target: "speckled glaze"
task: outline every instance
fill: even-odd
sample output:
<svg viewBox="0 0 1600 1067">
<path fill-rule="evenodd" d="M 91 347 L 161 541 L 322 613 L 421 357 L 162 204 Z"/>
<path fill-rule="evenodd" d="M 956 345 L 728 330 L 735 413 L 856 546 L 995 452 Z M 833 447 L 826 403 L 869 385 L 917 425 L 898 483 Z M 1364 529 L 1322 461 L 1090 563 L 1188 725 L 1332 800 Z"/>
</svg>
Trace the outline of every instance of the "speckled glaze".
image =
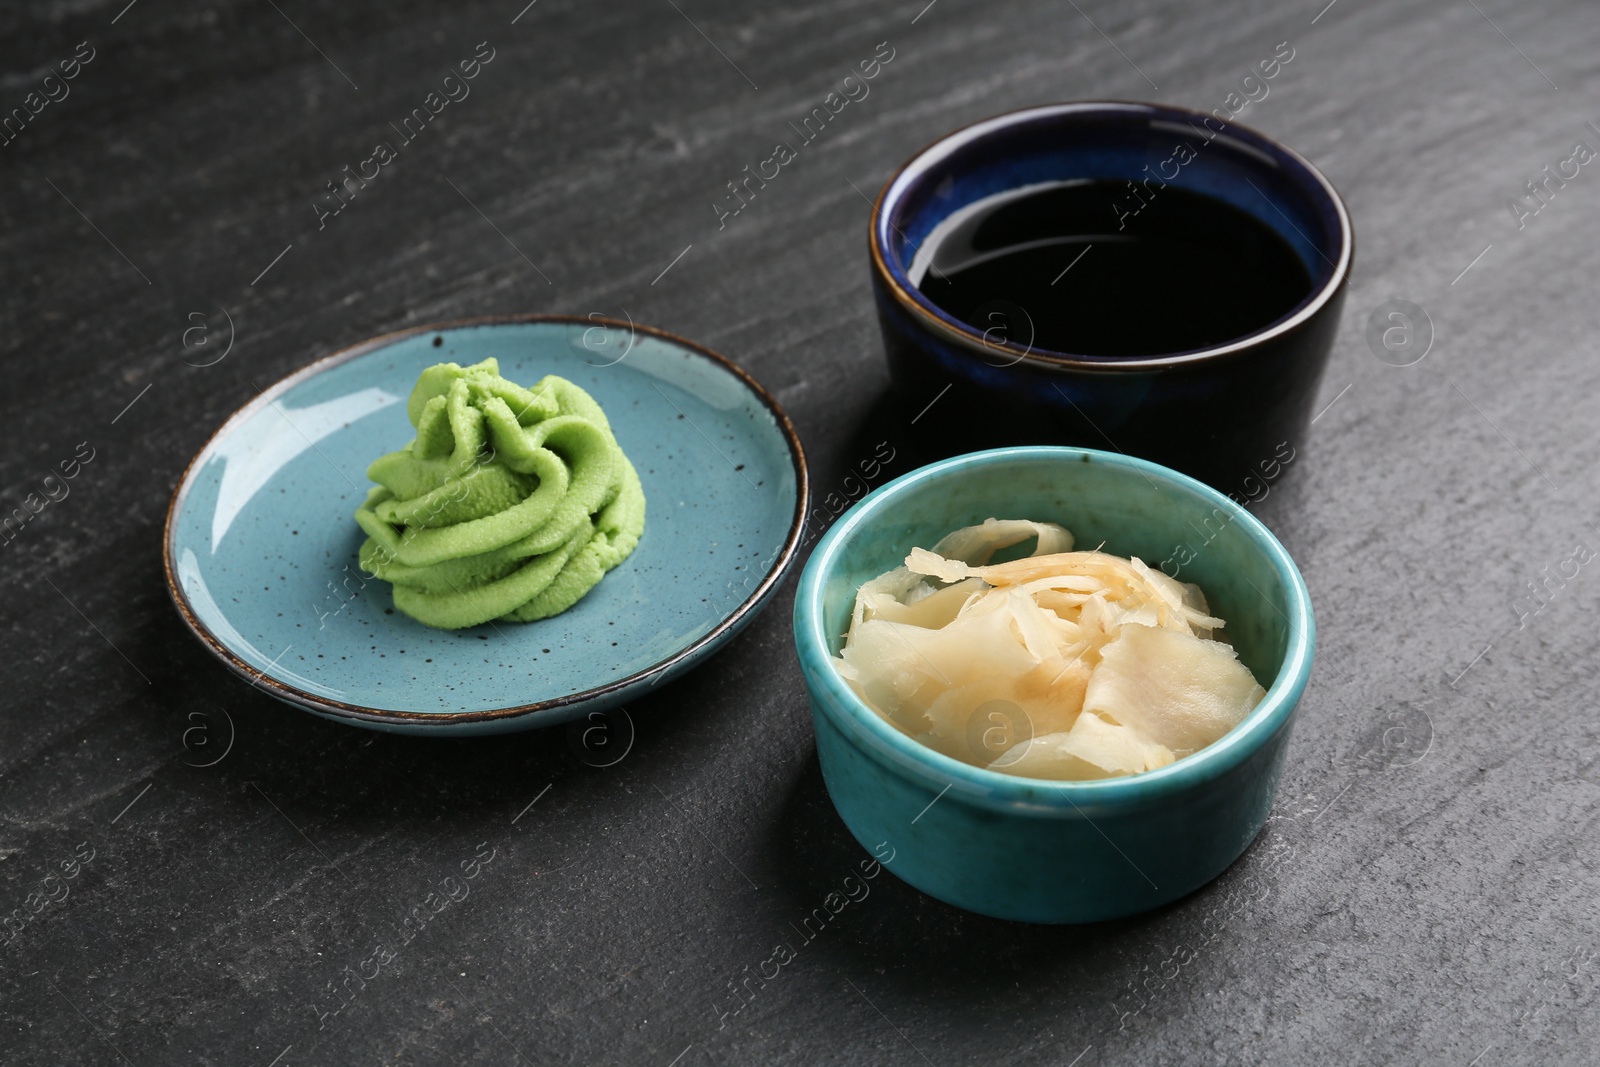
<svg viewBox="0 0 1600 1067">
<path fill-rule="evenodd" d="M 994 117 L 949 134 L 906 163 L 887 183 L 875 204 L 870 233 L 872 278 L 890 373 L 901 400 L 936 455 L 1005 444 L 1058 443 L 1110 449 L 1155 460 L 1231 492 L 1283 443 L 1302 444 L 1339 319 L 1353 253 L 1353 233 L 1344 205 L 1330 183 L 1304 158 L 1260 133 L 1214 117 L 1173 107 L 1121 102 L 1082 102 L 1030 108 Z M 1220 198 L 1259 219 L 1292 246 L 1312 277 L 1312 293 L 1284 318 L 1241 340 L 1205 349 L 1140 358 L 1090 357 L 1039 349 L 1013 325 L 1010 335 L 976 330 L 925 299 L 905 271 L 934 226 L 960 208 L 992 194 L 1035 183 L 1078 178 L 1141 180 L 1151 177 L 1152 196 L 1159 196 L 1161 175 L 1171 175 L 1171 185 Z M 1170 162 L 1177 144 L 1191 145 L 1195 157 L 1182 167 Z"/>
<path fill-rule="evenodd" d="M 1140 912 L 1179 898 L 1216 877 L 1243 852 L 1262 827 L 1272 804 L 1294 715 L 1313 665 L 1314 621 L 1305 583 L 1281 543 L 1242 507 L 1193 479 L 1149 462 L 1095 450 L 1040 446 L 994 450 L 961 456 L 918 469 L 868 495 L 840 519 L 819 544 L 802 574 L 795 607 L 796 645 L 811 701 L 819 758 L 829 795 L 852 834 L 903 880 L 940 900 L 984 915 L 1039 923 L 1086 923 Z M 859 584 L 899 564 L 911 547 L 932 545 L 943 533 L 991 517 L 1040 519 L 1066 524 L 1080 544 L 1157 563 L 1192 556 L 1176 576 L 1200 584 L 1243 660 L 1269 690 L 1264 700 L 1237 728 L 1206 749 L 1159 770 L 1117 779 L 1071 783 L 1024 779 L 968 765 L 926 748 L 890 725 L 856 696 L 833 667 Z"/>
<path fill-rule="evenodd" d="M 191 462 L 174 495 L 164 533 L 168 589 L 187 624 L 226 665 L 276 697 L 316 713 L 376 729 L 416 733 L 496 733 L 554 724 L 613 706 L 698 664 L 759 612 L 795 556 L 807 498 L 805 458 L 788 418 L 760 386 L 722 356 L 661 331 L 595 318 L 520 316 L 423 326 L 387 335 L 334 354 L 276 384 L 233 416 Z M 442 360 L 469 364 L 494 356 L 506 376 L 525 385 L 553 372 L 578 384 L 600 403 L 645 486 L 647 527 L 636 551 L 573 608 L 553 618 L 526 624 L 496 623 L 459 631 L 433 630 L 393 610 L 390 586 L 359 571 L 356 553 L 363 537 L 351 514 L 367 492 L 366 465 L 413 438 L 404 403 L 422 368 Z"/>
</svg>

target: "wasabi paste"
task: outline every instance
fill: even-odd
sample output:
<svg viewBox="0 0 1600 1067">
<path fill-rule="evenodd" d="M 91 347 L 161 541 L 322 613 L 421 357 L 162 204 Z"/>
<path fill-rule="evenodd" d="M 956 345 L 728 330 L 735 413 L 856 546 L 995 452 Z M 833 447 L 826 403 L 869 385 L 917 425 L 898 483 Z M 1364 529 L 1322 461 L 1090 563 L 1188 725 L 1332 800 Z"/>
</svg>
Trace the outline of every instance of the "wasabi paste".
<svg viewBox="0 0 1600 1067">
<path fill-rule="evenodd" d="M 632 552 L 644 528 L 645 502 L 640 479 L 620 448 L 599 405 L 583 390 L 558 376 L 547 376 L 527 390 L 501 376 L 494 358 L 466 367 L 442 362 L 423 371 L 408 400 L 407 413 L 417 435 L 407 447 L 375 460 L 367 476 L 378 483 L 354 517 L 368 535 L 359 556 L 362 569 L 392 584 L 395 607 L 421 623 L 443 629 L 464 628 L 492 621 L 525 622 L 553 616 L 571 607 Z"/>
</svg>

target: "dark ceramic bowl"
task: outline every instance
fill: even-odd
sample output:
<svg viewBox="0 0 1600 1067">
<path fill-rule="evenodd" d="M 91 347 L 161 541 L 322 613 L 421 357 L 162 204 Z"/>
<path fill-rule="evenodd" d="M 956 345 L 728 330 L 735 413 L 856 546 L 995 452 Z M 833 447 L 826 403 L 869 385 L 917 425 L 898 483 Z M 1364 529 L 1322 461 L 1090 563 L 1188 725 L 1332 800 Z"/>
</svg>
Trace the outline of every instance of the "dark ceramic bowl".
<svg viewBox="0 0 1600 1067">
<path fill-rule="evenodd" d="M 1233 494 L 1302 444 L 1339 318 L 1353 253 L 1353 233 L 1346 209 L 1332 185 L 1303 157 L 1256 131 L 1187 109 L 1128 102 L 1084 102 L 1034 107 L 990 118 L 945 136 L 912 158 L 887 183 L 875 204 L 870 235 L 873 281 L 891 376 L 915 430 L 938 455 L 1007 444 L 1056 443 L 1107 448 L 1154 460 Z M 908 273 L 918 250 L 938 225 L 961 209 L 995 194 L 1035 184 L 1084 178 L 1140 181 L 1158 173 L 1176 187 L 1218 198 L 1265 224 L 1288 244 L 1311 276 L 1310 295 L 1282 317 L 1245 336 L 1206 348 L 1134 357 L 1085 356 L 1039 348 L 1019 329 L 985 332 L 948 314 L 923 296 Z"/>
</svg>

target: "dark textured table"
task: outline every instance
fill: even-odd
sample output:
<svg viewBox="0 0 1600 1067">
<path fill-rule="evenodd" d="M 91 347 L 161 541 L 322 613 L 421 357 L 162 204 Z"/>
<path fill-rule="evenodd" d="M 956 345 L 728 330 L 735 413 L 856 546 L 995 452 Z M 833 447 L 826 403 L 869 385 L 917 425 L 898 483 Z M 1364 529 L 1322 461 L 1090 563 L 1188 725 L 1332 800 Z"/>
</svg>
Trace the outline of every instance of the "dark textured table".
<svg viewBox="0 0 1600 1067">
<path fill-rule="evenodd" d="M 1597 326 L 1600 112 L 1600 22 L 1584 4 L 1460 0 L 1186 4 L 952 0 L 743 7 L 715 0 L 351 5 L 37 0 L 0 11 L 0 207 L 1 509 L 29 508 L 0 543 L 4 641 L 0 670 L 0 1063 L 19 1064 L 708 1064 L 1594 1063 L 1596 1032 L 1600 683 L 1596 681 Z M 793 583 L 713 662 L 628 709 L 638 734 L 610 767 L 557 729 L 479 742 L 397 738 L 322 721 L 268 699 L 212 661 L 180 623 L 161 580 L 160 527 L 178 472 L 225 416 L 279 377 L 340 346 L 410 323 L 516 310 L 630 315 L 722 350 L 768 385 L 798 423 L 822 498 L 880 441 L 900 442 L 866 281 L 867 201 L 897 163 L 947 129 L 1017 105 L 1071 98 L 1149 98 L 1213 110 L 1285 41 L 1295 57 L 1238 116 L 1312 157 L 1347 197 L 1359 235 L 1351 294 L 1312 432 L 1258 511 L 1300 561 L 1317 603 L 1320 649 L 1272 821 L 1251 850 L 1213 885 L 1157 913 L 1088 928 L 1027 928 L 962 914 L 883 876 L 808 940 L 795 932 L 862 858 L 823 790 L 789 630 Z M 736 201 L 728 188 L 875 53 L 878 73 L 753 199 Z M 341 201 L 327 195 L 346 167 L 379 175 Z M 754 976 L 785 938 L 798 956 L 768 981 Z M 443 879 L 476 874 L 437 911 Z M 881 477 L 911 469 L 907 446 Z"/>
</svg>

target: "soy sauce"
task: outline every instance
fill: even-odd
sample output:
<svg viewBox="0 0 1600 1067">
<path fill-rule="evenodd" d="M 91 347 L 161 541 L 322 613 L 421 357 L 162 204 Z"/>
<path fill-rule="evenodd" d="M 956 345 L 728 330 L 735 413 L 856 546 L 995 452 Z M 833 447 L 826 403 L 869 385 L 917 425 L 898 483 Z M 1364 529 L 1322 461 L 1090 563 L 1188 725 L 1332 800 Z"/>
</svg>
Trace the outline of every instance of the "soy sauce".
<svg viewBox="0 0 1600 1067">
<path fill-rule="evenodd" d="M 1142 199 L 1124 181 L 1084 180 L 1002 193 L 972 205 L 936 228 L 912 264 L 911 279 L 929 300 L 997 342 L 1076 355 L 1111 357 L 1155 356 L 1213 346 L 1247 336 L 1285 316 L 1311 292 L 1312 278 L 1294 249 L 1267 224 L 1219 199 L 1173 186 L 1140 188 Z"/>
</svg>

